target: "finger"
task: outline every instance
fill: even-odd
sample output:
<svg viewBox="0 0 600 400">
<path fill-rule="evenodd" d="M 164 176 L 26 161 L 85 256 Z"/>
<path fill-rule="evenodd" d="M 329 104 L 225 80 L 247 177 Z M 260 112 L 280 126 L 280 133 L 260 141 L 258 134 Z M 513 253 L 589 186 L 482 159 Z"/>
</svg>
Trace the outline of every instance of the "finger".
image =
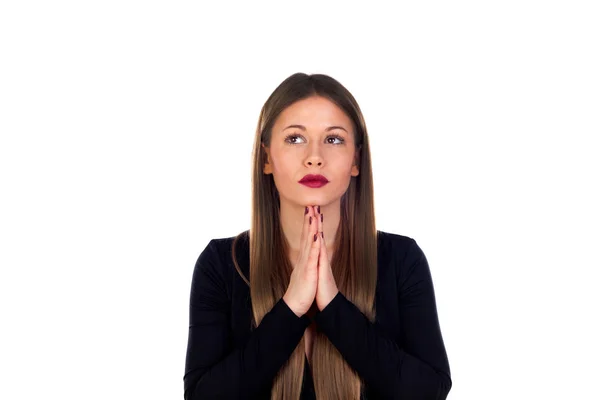
<svg viewBox="0 0 600 400">
<path fill-rule="evenodd" d="M 316 232 L 319 244 L 319 258 L 318 262 L 320 262 L 320 256 L 324 241 L 322 237 L 321 217 L 321 213 L 320 215 L 316 210 L 318 209 L 315 206 L 315 212 L 317 212 L 317 221 Z"/>
<path fill-rule="evenodd" d="M 318 215 L 318 233 L 320 240 L 319 266 L 321 266 L 329 263 L 329 261 L 326 249 L 326 243 L 324 239 L 324 216 L 321 212 Z M 314 209 L 317 210 L 317 208 Z"/>
<path fill-rule="evenodd" d="M 299 251 L 297 256 L 296 265 L 301 264 L 303 259 L 306 259 L 308 256 L 309 243 L 307 239 L 310 235 L 309 234 L 309 229 L 310 207 L 306 206 L 304 210 L 304 215 L 301 236 L 299 246 Z"/>
<path fill-rule="evenodd" d="M 310 207 L 306 206 L 303 212 L 303 221 L 301 237 L 301 242 L 299 243 L 304 244 L 305 240 L 308 234 L 309 218 Z"/>
<path fill-rule="evenodd" d="M 325 240 L 321 238 L 320 243 L 319 264 L 320 268 L 322 266 L 327 266 L 329 262 L 326 247 Z"/>
<path fill-rule="evenodd" d="M 315 216 L 313 220 L 313 230 L 311 230 L 311 232 L 313 236 L 312 241 L 313 239 L 313 246 L 317 248 L 318 249 L 320 249 L 320 239 L 321 239 L 319 231 L 319 224 L 320 216 L 317 211 L 316 206 L 313 208 L 313 212 Z"/>
<path fill-rule="evenodd" d="M 312 206 L 307 206 L 309 212 L 305 215 L 304 228 L 305 235 L 302 242 L 304 245 L 303 251 L 304 255 L 308 258 L 310 250 L 312 246 L 314 237 L 314 227 L 316 223 L 316 220 Z"/>
<path fill-rule="evenodd" d="M 315 216 L 315 233 L 318 233 L 319 231 L 319 223 L 320 215 L 316 208 L 319 206 L 312 206 L 312 209 Z"/>
<path fill-rule="evenodd" d="M 317 232 L 323 239 L 323 225 L 324 217 L 322 213 L 318 213 L 318 211 L 317 212 L 317 221 L 318 223 L 317 228 Z M 315 210 L 318 210 L 316 207 Z"/>
<path fill-rule="evenodd" d="M 314 206 L 313 210 L 315 214 L 316 219 L 315 228 L 313 235 L 313 239 L 315 243 L 315 247 L 317 248 L 317 256 L 315 260 L 314 259 L 315 264 L 313 264 L 318 266 L 320 257 L 322 246 L 323 241 L 321 231 L 322 233 L 321 224 L 321 215 L 319 212 L 319 206 Z"/>
<path fill-rule="evenodd" d="M 310 250 L 309 261 L 309 265 L 316 267 L 319 260 L 319 256 L 321 247 L 321 238 L 317 231 L 315 226 L 315 230 L 311 231 L 311 236 L 310 240 L 312 244 Z M 316 226 L 316 221 L 312 223 Z"/>
</svg>

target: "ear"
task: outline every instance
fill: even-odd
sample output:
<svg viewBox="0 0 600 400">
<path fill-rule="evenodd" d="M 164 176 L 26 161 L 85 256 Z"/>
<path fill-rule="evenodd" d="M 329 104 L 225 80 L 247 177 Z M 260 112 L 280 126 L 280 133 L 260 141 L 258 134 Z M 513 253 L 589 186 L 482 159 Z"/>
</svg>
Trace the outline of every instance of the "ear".
<svg viewBox="0 0 600 400">
<path fill-rule="evenodd" d="M 263 170 L 264 174 L 272 174 L 272 166 L 270 160 L 270 150 L 269 148 L 264 146 L 264 143 L 261 143 L 261 145 L 264 150 L 266 154 L 266 161 L 263 167 Z"/>
<path fill-rule="evenodd" d="M 356 152 L 355 151 L 354 163 L 351 170 L 351 176 L 358 176 L 359 174 L 359 167 L 360 151 L 361 147 L 360 146 Z"/>
</svg>

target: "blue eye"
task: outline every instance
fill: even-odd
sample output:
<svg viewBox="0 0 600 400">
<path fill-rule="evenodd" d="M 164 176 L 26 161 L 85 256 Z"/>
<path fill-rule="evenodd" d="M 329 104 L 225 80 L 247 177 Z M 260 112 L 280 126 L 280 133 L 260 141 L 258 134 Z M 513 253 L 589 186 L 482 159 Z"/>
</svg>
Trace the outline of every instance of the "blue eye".
<svg viewBox="0 0 600 400">
<path fill-rule="evenodd" d="M 292 142 L 291 139 L 293 138 L 297 138 L 301 137 L 300 135 L 296 134 L 291 134 L 287 136 L 286 135 L 285 141 L 286 143 L 293 144 L 297 144 L 297 142 Z M 344 139 L 339 136 L 335 135 L 333 135 L 327 137 L 327 141 L 329 139 L 335 139 L 339 140 L 339 143 L 330 143 L 329 141 L 329 144 L 340 145 L 344 143 Z"/>
</svg>

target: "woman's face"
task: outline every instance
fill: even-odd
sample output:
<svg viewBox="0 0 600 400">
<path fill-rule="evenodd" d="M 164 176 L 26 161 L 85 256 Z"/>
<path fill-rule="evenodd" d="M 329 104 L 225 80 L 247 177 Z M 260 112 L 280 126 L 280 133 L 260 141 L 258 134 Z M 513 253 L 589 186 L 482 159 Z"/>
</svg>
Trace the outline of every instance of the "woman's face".
<svg viewBox="0 0 600 400">
<path fill-rule="evenodd" d="M 318 95 L 293 103 L 279 115 L 273 126 L 270 147 L 265 147 L 268 161 L 264 166 L 264 174 L 272 174 L 280 197 L 280 201 L 286 201 L 302 207 L 309 205 L 327 205 L 339 200 L 348 188 L 351 177 L 359 175 L 355 150 L 353 125 L 349 117 L 334 103 Z M 318 188 L 311 188 L 298 182 L 307 174 L 322 175 L 330 182 Z"/>
</svg>

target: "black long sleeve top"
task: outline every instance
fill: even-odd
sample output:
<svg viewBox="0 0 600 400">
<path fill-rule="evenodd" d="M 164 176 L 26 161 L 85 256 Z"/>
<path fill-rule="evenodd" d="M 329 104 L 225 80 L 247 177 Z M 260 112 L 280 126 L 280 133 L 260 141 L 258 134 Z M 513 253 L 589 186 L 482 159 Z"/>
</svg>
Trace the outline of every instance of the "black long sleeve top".
<svg viewBox="0 0 600 400">
<path fill-rule="evenodd" d="M 326 307 L 314 316 L 318 330 L 324 333 L 348 363 L 365 382 L 362 399 L 422 399 L 445 400 L 452 386 L 449 364 L 438 320 L 433 283 L 427 259 L 413 238 L 377 230 L 378 242 L 378 275 L 375 300 L 376 318 L 374 324 L 350 301 L 340 292 Z M 307 315 L 298 318 L 281 298 L 265 316 L 258 327 L 251 329 L 252 312 L 249 288 L 239 275 L 234 266 L 231 253 L 233 237 L 211 240 L 199 256 L 193 273 L 190 297 L 190 317 L 184 381 L 184 398 L 188 400 L 222 398 L 269 399 L 274 377 L 295 349 L 312 320 Z M 248 235 L 248 230 L 236 245 L 236 257 L 243 275 L 249 277 L 249 258 Z M 306 362 L 301 398 L 315 399 L 309 366 Z"/>
</svg>

